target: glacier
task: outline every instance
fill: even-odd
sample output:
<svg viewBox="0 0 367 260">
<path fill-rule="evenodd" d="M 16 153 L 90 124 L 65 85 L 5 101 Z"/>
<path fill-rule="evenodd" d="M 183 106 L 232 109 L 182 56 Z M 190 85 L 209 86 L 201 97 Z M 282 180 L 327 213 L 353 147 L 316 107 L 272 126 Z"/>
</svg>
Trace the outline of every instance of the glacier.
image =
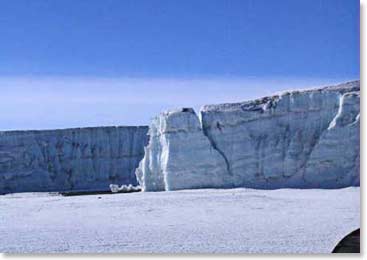
<svg viewBox="0 0 367 260">
<path fill-rule="evenodd" d="M 360 81 L 354 81 L 315 89 L 289 91 L 276 95 L 245 102 L 203 106 L 198 117 L 192 107 L 163 112 L 154 119 L 149 128 L 149 143 L 144 149 L 145 154 L 136 171 L 137 180 L 144 191 L 157 191 L 199 188 L 225 188 L 242 187 L 262 189 L 293 188 L 339 188 L 351 186 L 359 186 L 360 144 Z"/>
<path fill-rule="evenodd" d="M 148 143 L 147 126 L 121 126 L 117 127 L 93 127 L 55 130 L 21 131 L 0 131 L 0 194 L 17 192 L 66 191 L 108 191 L 111 183 L 138 185 L 134 172 L 144 154 L 144 146 Z"/>
<path fill-rule="evenodd" d="M 202 132 L 199 120 L 193 109 L 183 109 L 160 114 L 160 117 L 155 118 L 149 130 L 150 139 L 149 144 L 145 149 L 145 156 L 136 171 L 137 178 L 144 191 L 169 190 L 173 190 L 191 188 L 214 187 L 221 188 L 230 176 L 227 174 L 225 161 L 221 155 L 211 146 L 210 142 Z M 198 182 L 198 175 L 200 179 Z"/>
</svg>

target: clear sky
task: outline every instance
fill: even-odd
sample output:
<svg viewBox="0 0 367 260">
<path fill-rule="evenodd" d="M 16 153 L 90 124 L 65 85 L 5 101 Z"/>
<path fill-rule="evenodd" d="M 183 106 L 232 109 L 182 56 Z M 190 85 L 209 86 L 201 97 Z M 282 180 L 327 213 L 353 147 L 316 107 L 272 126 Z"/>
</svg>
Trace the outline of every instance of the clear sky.
<svg viewBox="0 0 367 260">
<path fill-rule="evenodd" d="M 198 109 L 202 104 L 238 101 L 269 94 L 279 90 L 325 84 L 359 78 L 359 1 L 352 0 L 126 0 L 2 0 L 0 11 L 0 108 L 2 112 L 0 116 L 0 129 L 37 129 L 84 126 L 148 124 L 151 117 L 163 109 L 181 106 L 193 106 Z"/>
</svg>

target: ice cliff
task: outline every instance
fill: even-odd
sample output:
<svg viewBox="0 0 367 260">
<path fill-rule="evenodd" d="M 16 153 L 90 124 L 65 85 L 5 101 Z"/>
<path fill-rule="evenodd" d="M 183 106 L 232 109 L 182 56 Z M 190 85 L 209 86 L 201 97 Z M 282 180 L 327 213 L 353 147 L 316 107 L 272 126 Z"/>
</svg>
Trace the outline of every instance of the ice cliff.
<svg viewBox="0 0 367 260">
<path fill-rule="evenodd" d="M 153 121 L 149 131 L 150 139 L 148 147 L 145 148 L 145 156 L 136 172 L 139 181 L 145 191 L 168 190 L 172 190 L 190 188 L 213 187 L 222 187 L 226 184 L 229 177 L 224 159 L 212 146 L 209 140 L 203 133 L 201 127 L 200 122 L 193 109 L 183 109 L 162 114 Z"/>
<path fill-rule="evenodd" d="M 145 148 L 145 154 L 136 171 L 137 178 L 144 191 L 157 191 L 195 188 L 236 187 L 246 187 L 267 189 L 282 188 L 337 188 L 349 186 L 359 186 L 359 166 L 360 84 L 358 80 L 334 86 L 300 91 L 292 91 L 247 102 L 204 106 L 200 111 L 201 119 L 196 115 L 193 109 L 187 108 L 162 113 L 152 121 L 149 131 L 149 143 Z"/>
<path fill-rule="evenodd" d="M 144 154 L 144 148 L 148 140 L 147 132 L 149 127 L 95 127 L 93 128 L 84 128 L 57 130 L 33 131 L 8 131 L 0 132 L 0 193 L 40 191 L 100 190 L 108 190 L 111 183 L 136 185 L 137 181 L 134 172 Z"/>
</svg>

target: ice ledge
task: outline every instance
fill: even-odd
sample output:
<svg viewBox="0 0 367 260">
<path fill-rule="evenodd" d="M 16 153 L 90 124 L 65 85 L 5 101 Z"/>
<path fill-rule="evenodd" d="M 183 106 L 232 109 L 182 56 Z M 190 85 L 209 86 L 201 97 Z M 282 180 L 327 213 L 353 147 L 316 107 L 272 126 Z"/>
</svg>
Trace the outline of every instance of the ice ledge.
<svg viewBox="0 0 367 260">
<path fill-rule="evenodd" d="M 241 102 L 234 103 L 212 104 L 208 105 L 204 105 L 200 110 L 201 112 L 222 111 L 231 111 L 235 110 L 250 111 L 263 111 L 269 108 L 271 104 L 278 101 L 283 98 L 288 97 L 293 97 L 303 95 L 312 95 L 316 93 L 320 93 L 321 94 L 337 92 L 342 94 L 347 92 L 351 92 L 360 91 L 360 80 L 352 81 L 335 85 L 318 88 L 311 88 L 302 90 L 298 90 L 284 91 L 280 93 L 270 96 L 263 97 L 258 99 Z"/>
</svg>

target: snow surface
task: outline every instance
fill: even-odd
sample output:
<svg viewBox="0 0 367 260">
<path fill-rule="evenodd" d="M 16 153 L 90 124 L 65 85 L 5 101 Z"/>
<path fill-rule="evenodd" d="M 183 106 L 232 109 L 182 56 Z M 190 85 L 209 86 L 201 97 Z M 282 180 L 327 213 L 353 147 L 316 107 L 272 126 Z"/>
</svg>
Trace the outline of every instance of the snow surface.
<svg viewBox="0 0 367 260">
<path fill-rule="evenodd" d="M 96 252 L 155 253 L 329 253 L 341 238 L 353 230 L 360 227 L 360 187 L 330 190 L 314 189 L 305 190 L 293 189 L 269 190 L 237 189 L 215 190 L 188 190 L 168 192 L 148 192 L 108 195 L 98 195 L 63 197 L 58 195 L 45 193 L 32 193 L 12 194 L 0 196 L 0 252 L 13 253 L 34 253 L 73 252 L 98 253 Z"/>
</svg>

